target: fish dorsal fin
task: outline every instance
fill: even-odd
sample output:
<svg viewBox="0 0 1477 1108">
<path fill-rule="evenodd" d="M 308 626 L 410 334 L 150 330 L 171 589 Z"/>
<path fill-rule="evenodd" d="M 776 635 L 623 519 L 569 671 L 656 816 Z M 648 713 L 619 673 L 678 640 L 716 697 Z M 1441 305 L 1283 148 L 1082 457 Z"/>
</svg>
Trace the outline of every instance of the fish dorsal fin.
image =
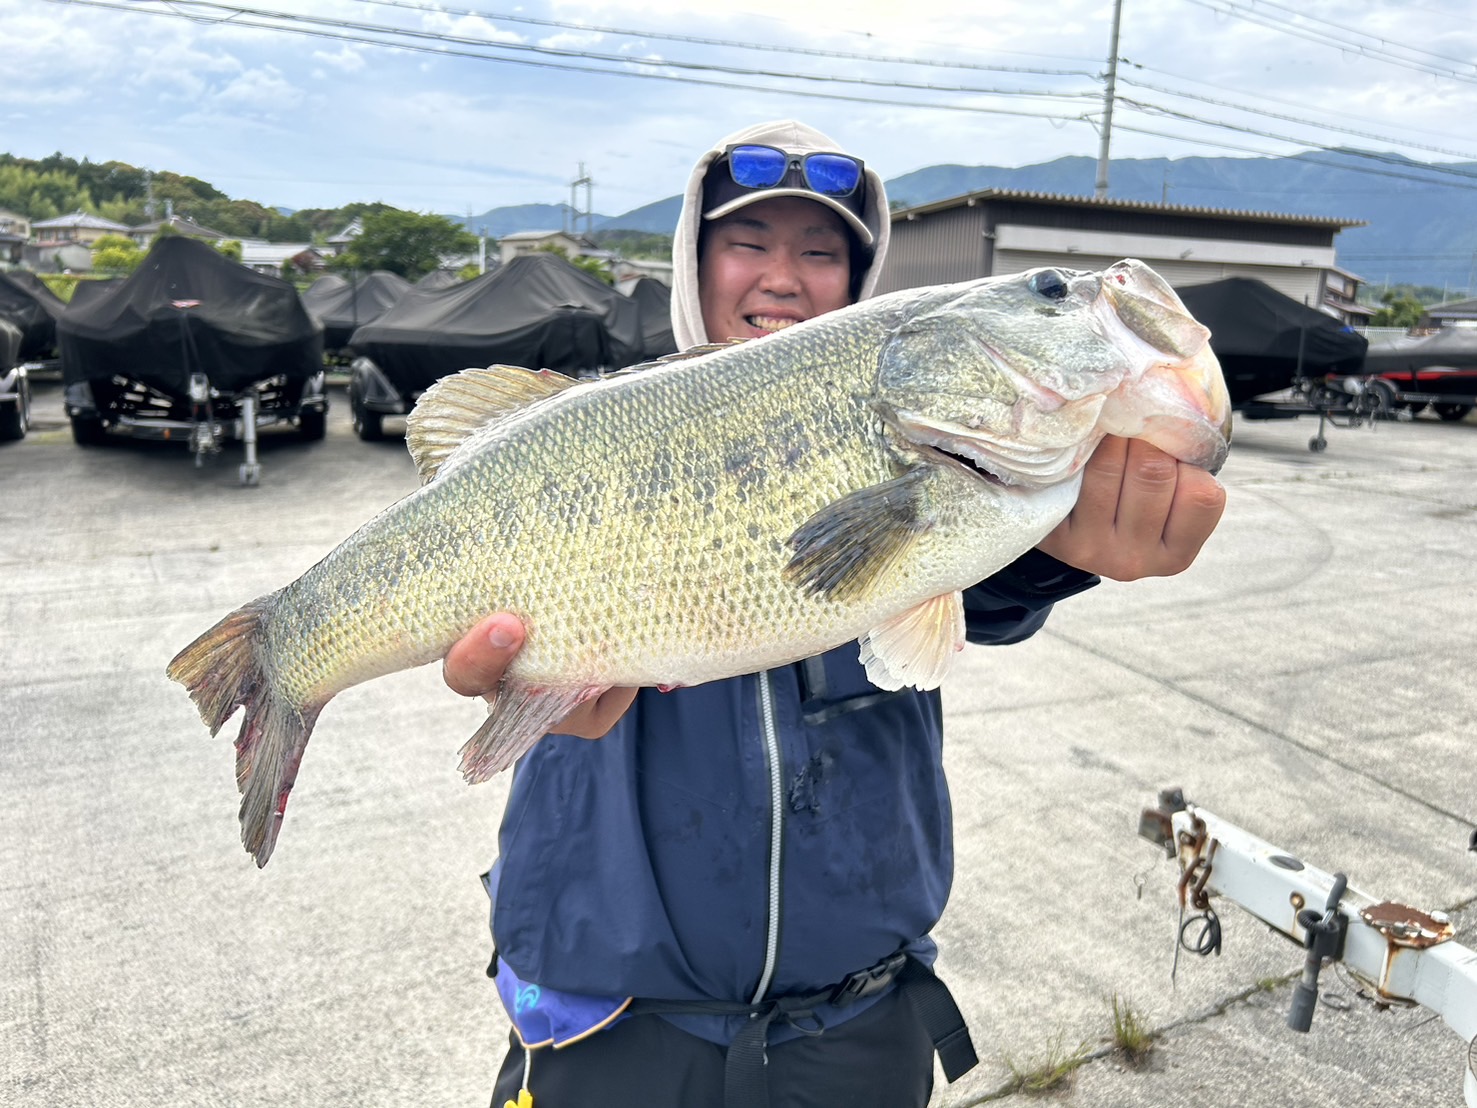
<svg viewBox="0 0 1477 1108">
<path fill-rule="evenodd" d="M 742 344 L 748 340 L 736 339 L 700 344 L 681 351 L 661 356 L 645 362 L 630 366 L 610 376 L 640 371 L 677 362 L 689 360 Z"/>
<path fill-rule="evenodd" d="M 501 364 L 482 368 L 470 368 L 440 379 L 421 396 L 407 419 L 407 444 L 423 483 L 433 480 L 446 458 L 476 432 L 539 401 L 581 384 L 578 380 L 547 369 L 537 371 Z"/>
</svg>

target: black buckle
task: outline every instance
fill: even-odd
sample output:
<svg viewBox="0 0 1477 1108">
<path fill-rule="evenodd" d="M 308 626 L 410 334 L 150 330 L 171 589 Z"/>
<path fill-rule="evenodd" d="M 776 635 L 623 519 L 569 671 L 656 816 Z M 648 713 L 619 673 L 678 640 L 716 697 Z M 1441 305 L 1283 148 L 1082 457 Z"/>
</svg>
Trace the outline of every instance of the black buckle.
<svg viewBox="0 0 1477 1108">
<path fill-rule="evenodd" d="M 830 1003 L 838 1007 L 844 1007 L 860 999 L 880 993 L 889 986 L 907 962 L 908 954 L 898 951 L 869 968 L 851 973 L 837 985 L 831 994 Z"/>
</svg>

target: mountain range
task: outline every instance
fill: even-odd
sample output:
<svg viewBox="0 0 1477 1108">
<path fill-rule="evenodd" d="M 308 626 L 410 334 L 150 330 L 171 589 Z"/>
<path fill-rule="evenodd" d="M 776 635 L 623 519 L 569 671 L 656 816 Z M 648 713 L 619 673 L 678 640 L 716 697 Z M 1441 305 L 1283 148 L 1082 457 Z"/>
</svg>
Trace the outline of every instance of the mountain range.
<svg viewBox="0 0 1477 1108">
<path fill-rule="evenodd" d="M 1282 158 L 1191 157 L 1176 159 L 1113 159 L 1109 165 L 1110 198 L 1202 208 L 1310 215 L 1363 222 L 1336 237 L 1338 264 L 1374 286 L 1409 284 L 1449 289 L 1452 294 L 1477 294 L 1477 163 L 1423 163 L 1392 154 L 1341 150 L 1309 152 Z M 893 206 L 914 206 L 989 188 L 1092 197 L 1097 163 L 1089 157 L 1066 157 L 1025 167 L 934 165 L 885 182 Z M 478 216 L 446 217 L 495 238 L 516 231 L 567 228 L 574 214 L 568 205 L 531 204 L 492 209 Z M 682 203 L 677 195 L 616 215 L 593 215 L 587 223 L 593 231 L 628 230 L 672 234 Z M 581 214 L 576 222 L 582 231 L 588 221 Z"/>
</svg>

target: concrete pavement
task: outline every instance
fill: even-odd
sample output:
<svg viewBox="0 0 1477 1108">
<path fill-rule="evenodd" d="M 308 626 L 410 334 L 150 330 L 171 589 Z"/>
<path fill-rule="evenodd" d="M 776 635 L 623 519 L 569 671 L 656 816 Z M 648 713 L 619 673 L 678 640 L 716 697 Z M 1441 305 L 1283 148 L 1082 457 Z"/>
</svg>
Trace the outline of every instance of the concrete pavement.
<svg viewBox="0 0 1477 1108">
<path fill-rule="evenodd" d="M 482 718 L 480 707 L 449 694 L 434 667 L 378 680 L 338 696 L 320 720 L 273 863 L 258 872 L 238 845 L 230 739 L 208 737 L 183 692 L 162 676 L 171 654 L 230 608 L 293 578 L 417 481 L 403 445 L 358 443 L 337 390 L 325 443 L 265 435 L 260 488 L 236 487 L 237 447 L 195 470 L 181 447 L 76 448 L 61 416 L 59 385 L 39 382 L 33 434 L 0 450 L 0 941 L 0 1103 L 118 1105 L 485 1105 L 507 1028 L 487 980 L 486 902 L 476 877 L 492 860 L 505 780 L 467 788 L 456 771 L 456 749 Z M 1220 958 L 1183 957 L 1170 987 L 1176 868 L 1136 835 L 1138 811 L 1165 785 L 1368 891 L 1423 907 L 1457 909 L 1459 940 L 1477 946 L 1464 909 L 1477 895 L 1477 861 L 1465 849 L 1477 815 L 1470 752 L 1477 706 L 1477 422 L 1333 429 L 1326 454 L 1306 450 L 1315 422 L 1241 423 L 1223 479 L 1231 495 L 1227 518 L 1193 570 L 1176 579 L 1104 585 L 1059 607 L 1044 632 L 1018 647 L 969 650 L 944 691 L 958 851 L 954 896 L 939 930 L 942 972 L 968 1016 L 983 1064 L 934 1098 L 942 1108 L 1021 1101 L 1011 1074 L 1106 1048 L 1115 996 L 1162 1034 L 1139 1068 L 1103 1052 L 1049 1095 L 1074 1105 L 1460 1105 L 1465 1046 L 1421 1012 L 1374 1010 L 1335 978 L 1307 1037 L 1282 1028 L 1299 951 L 1229 905 Z"/>
</svg>

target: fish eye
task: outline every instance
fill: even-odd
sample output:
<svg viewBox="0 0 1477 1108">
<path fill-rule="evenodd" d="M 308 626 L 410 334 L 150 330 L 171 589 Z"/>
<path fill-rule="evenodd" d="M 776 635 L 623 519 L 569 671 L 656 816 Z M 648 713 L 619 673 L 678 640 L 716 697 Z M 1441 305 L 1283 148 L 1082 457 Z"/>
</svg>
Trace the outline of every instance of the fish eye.
<svg viewBox="0 0 1477 1108">
<path fill-rule="evenodd" d="M 1065 299 L 1068 293 L 1068 285 L 1061 272 L 1055 269 L 1043 269 L 1033 274 L 1030 278 L 1028 284 L 1033 292 L 1047 299 L 1058 301 Z"/>
</svg>

